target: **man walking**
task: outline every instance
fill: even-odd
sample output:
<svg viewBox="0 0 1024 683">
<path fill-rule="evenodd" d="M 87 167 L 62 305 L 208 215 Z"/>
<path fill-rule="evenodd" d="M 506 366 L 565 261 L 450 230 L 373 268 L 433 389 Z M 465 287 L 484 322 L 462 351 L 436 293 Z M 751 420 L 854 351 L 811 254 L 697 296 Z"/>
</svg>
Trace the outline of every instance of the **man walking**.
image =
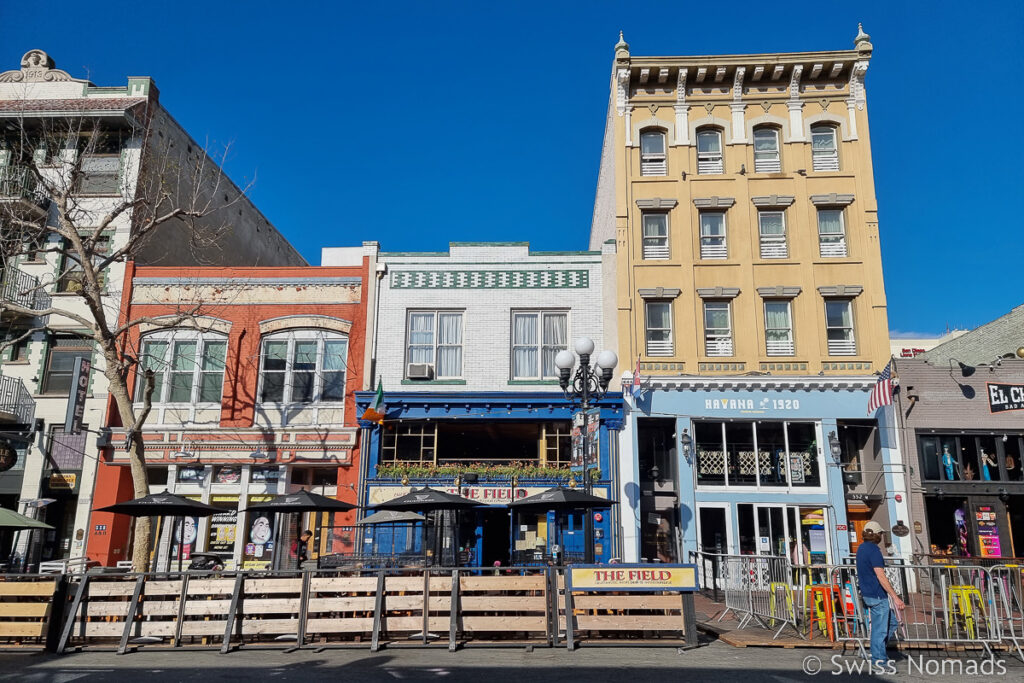
<svg viewBox="0 0 1024 683">
<path fill-rule="evenodd" d="M 869 612 L 870 624 L 871 658 L 874 664 L 884 666 L 888 660 L 886 648 L 888 639 L 895 633 L 898 623 L 897 619 L 890 605 L 890 598 L 894 607 L 898 610 L 904 609 L 905 605 L 890 583 L 884 572 L 884 560 L 880 547 L 885 532 L 880 524 L 870 520 L 863 528 L 861 545 L 857 548 L 856 563 L 859 590 L 863 601 Z"/>
</svg>

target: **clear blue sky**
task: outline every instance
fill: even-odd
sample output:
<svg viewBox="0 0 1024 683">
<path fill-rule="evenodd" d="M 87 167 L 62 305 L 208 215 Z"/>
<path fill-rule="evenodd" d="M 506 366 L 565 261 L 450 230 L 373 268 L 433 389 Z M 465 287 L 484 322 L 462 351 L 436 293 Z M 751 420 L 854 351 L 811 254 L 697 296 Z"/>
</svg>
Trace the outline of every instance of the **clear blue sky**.
<svg viewBox="0 0 1024 683">
<path fill-rule="evenodd" d="M 1022 195 L 1023 136 L 1021 130 L 1024 11 L 1020 2 L 740 2 L 716 5 L 685 2 L 410 2 L 362 3 L 176 2 L 32 3 L 3 2 L 0 8 L 0 70 L 16 67 L 26 49 L 42 48 L 75 77 L 87 76 L 100 85 L 121 85 L 128 75 L 150 75 L 161 89 L 161 101 L 197 140 L 233 143 L 229 171 L 238 182 L 256 176 L 253 199 L 274 224 L 316 265 L 320 248 L 379 240 L 385 250 L 444 250 L 450 240 L 527 240 L 537 249 L 586 249 L 614 45 L 620 28 L 637 56 L 849 49 L 860 20 L 875 46 L 867 87 L 891 329 L 896 333 L 938 333 L 950 326 L 974 327 L 1024 302 Z M 544 110 L 565 115 L 555 128 L 544 124 Z"/>
</svg>

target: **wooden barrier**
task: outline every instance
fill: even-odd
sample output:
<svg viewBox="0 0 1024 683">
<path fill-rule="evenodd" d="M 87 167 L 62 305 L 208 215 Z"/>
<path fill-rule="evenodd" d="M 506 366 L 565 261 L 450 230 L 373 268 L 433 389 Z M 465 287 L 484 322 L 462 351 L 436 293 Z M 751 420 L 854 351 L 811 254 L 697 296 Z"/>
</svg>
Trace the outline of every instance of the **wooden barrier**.
<svg viewBox="0 0 1024 683">
<path fill-rule="evenodd" d="M 549 614 L 550 601 L 548 576 L 546 572 L 540 574 L 520 576 L 480 576 L 464 575 L 459 577 L 456 630 L 468 640 L 490 639 L 515 637 L 516 642 L 533 642 L 550 644 L 553 636 Z"/>
<path fill-rule="evenodd" d="M 51 625 L 54 601 L 59 591 L 61 578 L 51 575 L 40 576 L 36 575 L 0 575 L 0 647 L 11 648 L 44 648 Z"/>
</svg>

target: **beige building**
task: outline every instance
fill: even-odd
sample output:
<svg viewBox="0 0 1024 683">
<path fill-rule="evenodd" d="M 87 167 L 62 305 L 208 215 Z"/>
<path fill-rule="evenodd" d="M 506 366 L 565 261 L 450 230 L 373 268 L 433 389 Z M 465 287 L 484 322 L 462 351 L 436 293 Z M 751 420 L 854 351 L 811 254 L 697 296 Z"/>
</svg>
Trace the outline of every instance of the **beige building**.
<svg viewBox="0 0 1024 683">
<path fill-rule="evenodd" d="M 851 550 L 844 532 L 872 518 L 894 525 L 906 506 L 886 497 L 903 477 L 890 461 L 899 454 L 879 433 L 876 419 L 865 419 L 869 392 L 890 355 L 864 79 L 874 47 L 861 29 L 849 51 L 678 57 L 636 57 L 622 37 L 616 46 L 591 236 L 592 250 L 613 239 L 617 249 L 616 310 L 622 371 L 631 376 L 638 359 L 645 392 L 633 405 L 624 436 L 633 441 L 635 459 L 623 458 L 622 482 L 637 481 L 642 493 L 634 510 L 638 558 L 685 559 L 685 551 L 713 547 L 738 552 L 786 552 L 791 539 L 819 558 L 835 559 Z"/>
</svg>

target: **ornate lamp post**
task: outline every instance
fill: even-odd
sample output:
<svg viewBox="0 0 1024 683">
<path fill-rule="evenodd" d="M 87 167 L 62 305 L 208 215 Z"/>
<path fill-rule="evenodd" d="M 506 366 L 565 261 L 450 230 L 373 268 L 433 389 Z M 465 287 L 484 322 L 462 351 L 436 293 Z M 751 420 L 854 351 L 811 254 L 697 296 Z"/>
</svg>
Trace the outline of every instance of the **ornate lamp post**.
<svg viewBox="0 0 1024 683">
<path fill-rule="evenodd" d="M 582 415 L 582 427 L 584 490 L 588 493 L 592 493 L 592 479 L 587 460 L 590 449 L 588 423 L 589 417 L 588 412 L 592 400 L 600 400 L 606 393 L 618 360 L 614 351 L 606 350 L 599 353 L 593 366 L 589 363 L 595 348 L 594 340 L 584 337 L 576 340 L 574 347 L 575 352 L 564 350 L 558 353 L 555 359 L 555 363 L 559 370 L 559 384 L 567 400 L 572 404 L 578 404 Z M 594 538 L 593 513 L 587 510 L 584 517 L 585 547 L 585 563 L 594 563 Z M 572 371 L 577 356 L 579 357 L 579 365 L 574 375 Z"/>
</svg>

